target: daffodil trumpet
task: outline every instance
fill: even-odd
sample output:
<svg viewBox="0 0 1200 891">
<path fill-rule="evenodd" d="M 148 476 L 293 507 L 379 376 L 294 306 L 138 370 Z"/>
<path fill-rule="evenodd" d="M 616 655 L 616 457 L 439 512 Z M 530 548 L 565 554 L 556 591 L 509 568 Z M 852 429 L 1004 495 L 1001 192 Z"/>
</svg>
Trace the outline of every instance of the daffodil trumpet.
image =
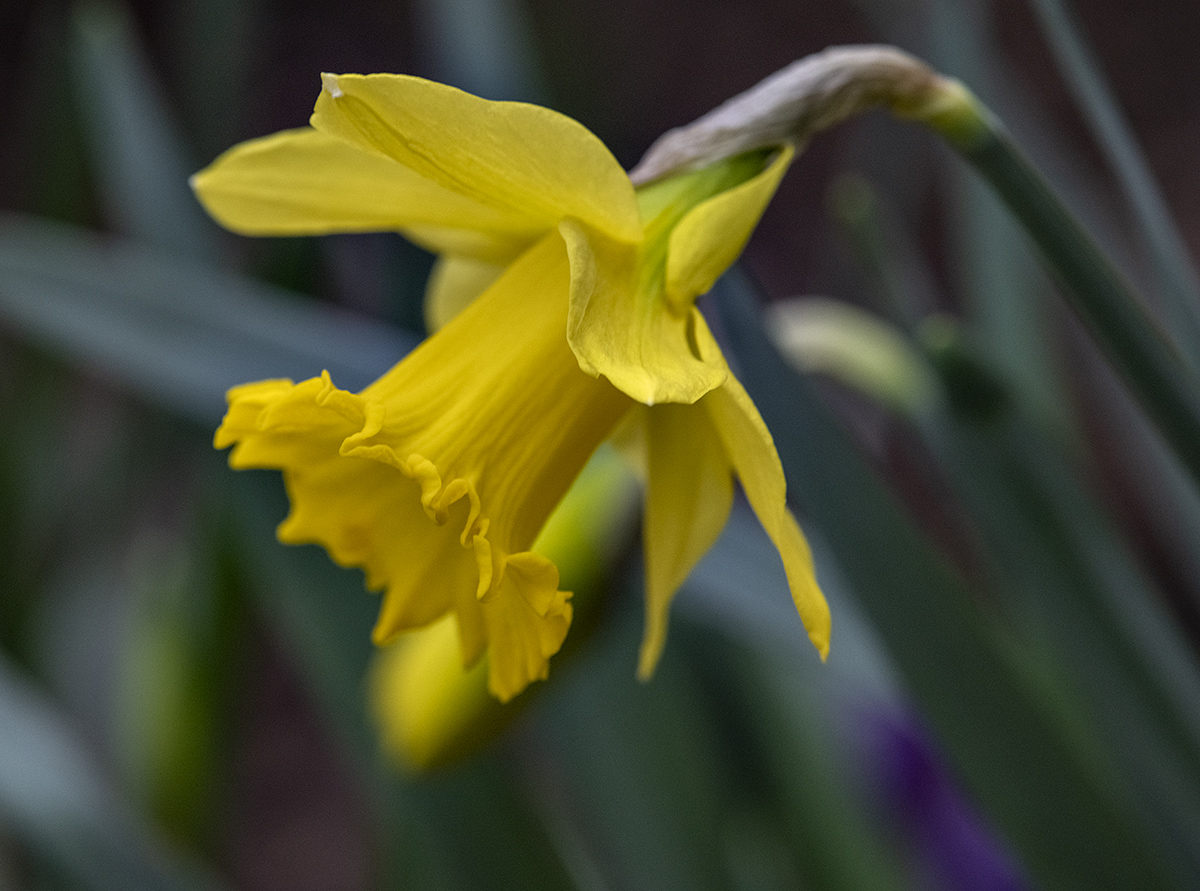
<svg viewBox="0 0 1200 891">
<path fill-rule="evenodd" d="M 425 772 L 454 764 L 481 750 L 503 733 L 536 698 L 536 686 L 511 703 L 501 703 L 488 692 L 489 661 L 486 655 L 470 669 L 463 669 L 453 616 L 449 614 L 427 628 L 401 635 L 395 643 L 378 649 L 369 674 L 369 703 L 383 752 L 394 766 L 405 771 Z M 640 507 L 640 485 L 628 462 L 613 447 L 601 446 L 546 523 L 533 546 L 534 552 L 553 561 L 560 571 L 562 583 L 571 586 L 574 611 L 571 634 L 555 660 L 560 663 L 584 646 L 610 605 L 603 595 L 621 569 L 636 531 L 636 515 Z"/>
<path fill-rule="evenodd" d="M 374 637 L 379 644 L 452 615 L 464 667 L 487 655 L 488 688 L 500 700 L 509 700 L 546 673 L 569 628 L 573 609 L 554 563 L 531 547 L 543 526 L 593 452 L 618 429 L 645 477 L 646 626 L 638 674 L 649 677 L 664 647 L 670 598 L 725 525 L 737 479 L 782 559 L 799 616 L 822 658 L 828 650 L 830 619 L 803 534 L 785 504 L 785 480 L 768 430 L 730 369 L 695 302 L 740 254 L 795 153 L 789 142 L 765 146 L 636 188 L 602 143 L 575 120 L 531 104 L 486 101 L 441 84 L 403 75 L 325 75 L 310 126 L 237 145 L 192 179 L 194 190 L 208 211 L 227 228 L 247 234 L 300 234 L 392 230 L 439 254 L 427 291 L 427 315 L 436 332 L 360 394 L 339 389 L 327 374 L 299 383 L 276 379 L 234 387 L 215 444 L 230 451 L 231 467 L 281 469 L 292 507 L 277 533 L 285 543 L 318 543 L 340 564 L 364 569 L 367 587 L 384 593 Z"/>
</svg>

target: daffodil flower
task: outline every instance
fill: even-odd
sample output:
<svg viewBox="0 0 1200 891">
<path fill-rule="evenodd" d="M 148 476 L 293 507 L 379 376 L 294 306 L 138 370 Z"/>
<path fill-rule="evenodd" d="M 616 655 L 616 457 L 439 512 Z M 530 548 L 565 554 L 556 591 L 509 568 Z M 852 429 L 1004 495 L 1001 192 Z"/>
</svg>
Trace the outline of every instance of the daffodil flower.
<svg viewBox="0 0 1200 891">
<path fill-rule="evenodd" d="M 790 145 L 754 152 L 636 189 L 606 147 L 582 125 L 554 111 L 528 104 L 486 101 L 444 85 L 400 75 L 326 75 L 310 126 L 237 145 L 192 179 L 195 191 L 209 212 L 229 229 L 248 234 L 302 234 L 394 230 L 440 255 L 428 287 L 427 313 L 437 333 L 357 395 L 337 388 L 327 375 L 298 383 L 274 379 L 233 388 L 215 443 L 231 449 L 231 466 L 282 469 L 292 508 L 277 532 L 283 543 L 320 543 L 338 564 L 364 568 L 368 588 L 385 591 L 374 638 L 379 643 L 453 613 L 465 666 L 489 651 L 489 689 L 505 701 L 545 674 L 571 623 L 570 593 L 560 591 L 556 565 L 530 550 L 539 530 L 595 449 L 617 429 L 640 443 L 645 472 L 646 628 L 638 672 L 650 675 L 664 643 L 670 597 L 724 527 L 736 477 L 782 558 L 799 616 L 822 657 L 827 652 L 830 622 L 803 535 L 786 507 L 783 473 L 769 433 L 750 399 L 731 373 L 695 302 L 738 256 L 793 156 Z"/>
</svg>

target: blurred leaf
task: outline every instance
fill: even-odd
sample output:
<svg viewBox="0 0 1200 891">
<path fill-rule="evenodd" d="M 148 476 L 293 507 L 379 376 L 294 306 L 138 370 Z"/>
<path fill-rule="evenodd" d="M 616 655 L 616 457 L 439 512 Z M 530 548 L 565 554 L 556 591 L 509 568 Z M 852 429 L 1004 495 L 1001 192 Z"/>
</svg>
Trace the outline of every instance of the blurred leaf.
<svg viewBox="0 0 1200 891">
<path fill-rule="evenodd" d="M 220 884 L 166 846 L 147 825 L 140 824 L 109 785 L 58 709 L 5 662 L 0 660 L 0 813 L 14 834 L 81 887 L 105 891 L 116 888 L 131 891 L 216 891 Z"/>
<path fill-rule="evenodd" d="M 817 578 L 837 620 L 838 645 L 824 664 L 816 659 L 790 595 L 779 555 L 748 506 L 740 503 L 736 505 L 720 537 L 694 570 L 672 606 L 695 623 L 704 623 L 740 645 L 761 650 L 770 657 L 790 661 L 800 684 L 819 690 L 821 700 L 833 703 L 856 703 L 898 710 L 903 702 L 902 686 L 877 634 L 867 622 L 818 526 L 804 523 L 812 551 Z"/>
<path fill-rule="evenodd" d="M 93 211 L 84 135 L 74 107 L 73 86 L 70 79 L 69 16 L 62 4 L 35 4 L 28 34 L 29 58 L 21 88 L 17 91 L 20 98 L 16 120 L 6 123 L 5 140 L 15 164 L 9 173 L 17 173 L 4 184 L 13 189 L 14 207 L 71 222 L 89 221 Z"/>
<path fill-rule="evenodd" d="M 927 161 L 931 145 L 913 146 L 913 138 L 925 135 L 904 128 L 894 135 L 879 133 L 879 127 L 896 122 L 869 118 L 853 134 L 853 162 L 869 171 L 869 175 L 854 170 L 841 173 L 832 181 L 826 196 L 826 204 L 838 228 L 838 234 L 854 261 L 842 275 L 857 274 L 862 278 L 835 283 L 831 293 L 861 293 L 878 314 L 910 334 L 918 328 L 922 318 L 936 308 L 938 291 L 930 267 L 919 255 L 915 238 L 901 238 L 899 233 L 916 231 L 921 226 L 912 209 L 920 203 L 920 192 L 930 187 L 928 181 L 934 166 Z M 872 150 L 883 137 L 895 144 L 889 153 Z M 913 168 L 921 169 L 925 175 L 912 178 L 900 172 Z M 886 188 L 877 188 L 876 183 L 886 183 Z"/>
<path fill-rule="evenodd" d="M 953 170 L 956 181 L 963 180 L 956 198 L 966 216 L 1001 227 L 995 230 L 983 225 L 958 227 L 972 257 L 987 265 L 989 275 L 977 275 L 975 259 L 962 263 L 972 314 L 971 342 L 990 365 L 1008 368 L 1007 385 L 1021 388 L 1019 407 L 1033 412 L 1034 436 L 1072 433 L 1066 428 L 1071 417 L 1085 412 L 1091 425 L 1087 439 L 1071 442 L 1103 465 L 1120 469 L 1120 480 L 1107 482 L 1106 494 L 1136 502 L 1123 520 L 1127 536 L 1131 530 L 1145 548 L 1146 540 L 1167 566 L 1165 573 L 1181 583 L 1172 594 L 1190 599 L 1190 618 L 1198 616 L 1200 589 L 1200 495 L 1175 455 L 1165 446 L 1109 368 L 1101 360 L 1067 341 L 1074 379 L 1088 382 L 1083 405 L 1068 405 L 1045 366 L 1048 356 L 1028 355 L 1031 341 L 1040 353 L 1044 333 L 1001 323 L 1005 317 L 1029 319 L 1029 294 L 1021 282 L 1042 283 L 1042 276 L 1030 277 L 1031 253 L 1010 242 L 1012 227 L 984 208 L 996 200 Z M 1006 60 L 986 22 L 989 3 L 938 3 L 934 10 L 937 62 L 965 78 L 1004 111 L 1005 120 L 1019 128 L 1022 144 L 1028 146 L 1093 230 L 1111 235 L 1116 214 L 1102 214 L 1103 180 L 1082 158 L 1070 158 L 1064 132 Z M 902 231 L 888 230 L 890 252 L 871 251 L 866 258 L 882 281 L 894 280 L 921 260 L 904 234 L 914 230 L 915 222 Z M 1104 244 L 1111 257 L 1119 243 L 1110 236 Z M 1138 226 L 1135 234 L 1143 238 L 1156 229 Z M 1048 383 L 1053 399 L 1039 392 Z M 1058 404 L 1058 418 L 1045 411 Z M 1026 306 L 1014 314 L 1010 304 Z M 1041 310 L 1048 323 L 1057 319 Z M 1046 443 L 1047 448 L 1059 448 L 1062 443 Z M 1016 367 L 1028 359 L 1027 371 Z"/>
<path fill-rule="evenodd" d="M 786 826 L 806 887 L 819 891 L 867 891 L 905 888 L 898 856 L 886 847 L 861 796 L 854 795 L 845 748 L 831 726 L 830 702 L 820 703 L 815 690 L 805 690 L 796 681 L 795 662 L 748 649 L 724 656 L 737 701 L 745 703 L 740 716 L 756 739 L 773 787 L 784 804 Z"/>
<path fill-rule="evenodd" d="M 651 683 L 639 683 L 635 677 L 637 642 L 641 632 L 640 610 L 626 609 L 586 661 L 574 668 L 561 684 L 542 695 L 548 719 L 540 724 L 547 748 L 532 752 L 524 776 L 574 857 L 590 863 L 603 887 L 654 891 L 723 889 L 730 886 L 721 856 L 730 774 L 724 767 L 712 717 L 699 687 L 678 655 L 666 654 Z"/>
<path fill-rule="evenodd" d="M 993 367 L 1002 374 L 1011 391 L 1041 424 L 1060 433 L 1068 431 L 1071 420 L 1058 374 L 1060 364 L 1050 348 L 1056 307 L 1046 299 L 1053 293 L 1043 267 L 1020 224 L 987 183 L 960 165 L 951 165 L 946 172 L 952 184 L 947 203 L 951 217 L 947 232 L 954 253 L 955 291 L 965 300 L 968 318 Z M 1001 54 L 987 15 L 988 2 L 943 2 L 932 6 L 932 55 L 940 70 L 951 72 L 979 95 L 989 97 L 1005 89 L 994 61 Z"/>
<path fill-rule="evenodd" d="M 244 708 L 245 686 L 236 681 L 244 674 L 249 625 L 244 594 L 219 547 L 214 546 L 217 529 L 143 519 L 125 552 L 127 603 L 122 611 L 127 624 L 119 638 L 112 719 L 115 753 L 133 797 L 179 840 L 199 851 L 211 852 L 224 846 L 222 803 L 228 794 L 231 718 Z"/>
<path fill-rule="evenodd" d="M 846 575 L 957 770 L 981 804 L 1024 859 L 1032 874 L 1047 888 L 1106 889 L 1176 887 L 1163 863 L 1162 851 L 1142 820 L 1142 813 L 1116 769 L 1081 727 L 1078 705 L 1048 685 L 1033 663 L 988 621 L 960 582 L 928 545 L 807 387 L 783 364 L 761 332 L 753 303 L 742 278 L 727 274 L 722 284 L 721 317 L 745 382 L 774 436 L 794 494 L 826 535 Z"/>
<path fill-rule="evenodd" d="M 1112 757 L 1135 782 L 1146 810 L 1157 812 L 1160 836 L 1179 848 L 1195 879 L 1200 882 L 1200 840 L 1181 828 L 1200 825 L 1200 670 L 1186 640 L 1160 606 L 1160 594 L 1133 558 L 1113 526 L 1076 481 L 1063 455 L 1014 409 L 983 422 L 964 416 L 943 417 L 927 431 L 958 496 L 963 498 L 986 541 L 986 563 L 1024 639 L 1090 700 L 1089 706 Z"/>
<path fill-rule="evenodd" d="M 923 413 L 909 413 L 927 435 L 957 495 L 965 500 L 985 539 L 991 579 L 1021 623 L 1022 638 L 1042 650 L 1043 659 L 1087 697 L 1098 737 L 1103 739 L 1112 758 L 1135 783 L 1142 801 L 1157 821 L 1160 836 L 1175 849 L 1182 871 L 1200 877 L 1200 840 L 1180 828 L 1200 824 L 1200 677 L 1186 641 L 1159 607 L 1159 594 L 1137 565 L 1112 526 L 1075 481 L 1057 444 L 1047 436 L 1046 414 L 1028 399 L 1011 399 L 1012 387 L 1037 387 L 1036 379 L 1009 375 L 1010 388 L 992 381 L 994 409 L 980 415 L 979 387 L 966 384 L 968 377 L 992 376 L 991 363 L 971 354 L 953 324 L 943 318 L 937 327 L 945 335 L 936 357 L 943 379 L 954 420 Z M 966 269 L 979 269 L 981 258 L 1009 253 L 1007 262 L 996 265 L 991 278 L 1015 287 L 1011 270 L 1030 267 L 1029 252 L 999 236 L 983 237 L 984 227 Z M 985 322 L 972 326 L 970 345 L 984 344 L 989 360 L 1007 354 L 1025 355 L 1019 330 Z M 1010 294 L 988 287 L 980 294 L 982 306 L 1012 301 L 1021 288 Z M 871 255 L 886 280 L 894 280 L 893 264 L 884 251 Z M 964 204 L 996 202 L 981 193 Z M 843 382 L 865 389 L 854 377 L 842 375 Z"/>
<path fill-rule="evenodd" d="M 420 857 L 427 863 L 416 866 L 434 873 L 440 886 L 470 891 L 477 888 L 518 891 L 534 888 L 549 891 L 569 891 L 575 886 L 560 856 L 560 849 L 531 805 L 525 778 L 506 760 L 492 754 L 439 775 L 412 781 L 393 781 L 393 804 L 400 814 L 398 838 L 409 841 L 408 858 Z M 395 883 L 395 888 L 429 888 L 429 880 L 417 872 L 418 882 L 412 877 Z"/>
<path fill-rule="evenodd" d="M 995 12 L 991 0 L 937 0 L 932 5 L 924 0 L 856 0 L 856 5 L 881 26 L 883 37 L 929 60 L 939 71 L 960 78 L 1001 117 L 1020 145 L 1060 191 L 1074 214 L 1087 223 L 1106 253 L 1136 283 L 1145 286 L 1129 243 L 1124 211 L 1105 188 L 1106 178 L 1073 143 L 1073 134 L 1067 132 L 1043 98 L 1037 84 L 1030 83 L 1025 72 L 1008 57 L 994 27 Z M 904 175 L 871 177 L 901 199 L 892 199 L 897 211 L 909 213 L 910 230 L 920 217 L 912 212 L 915 199 L 906 181 L 915 175 L 907 170 Z M 868 147 L 869 170 L 875 168 L 878 149 Z M 884 6 L 892 6 L 891 15 L 880 15 Z M 970 80 L 982 72 L 982 82 Z"/>
<path fill-rule="evenodd" d="M 301 380 L 328 369 L 338 385 L 351 390 L 363 388 L 402 356 L 417 342 L 415 336 L 374 324 L 353 315 L 192 261 L 171 257 L 119 239 L 105 239 L 76 229 L 0 214 L 0 320 L 55 353 L 116 378 L 142 396 L 213 428 L 222 414 L 225 391 L 233 385 L 256 379 L 289 376 Z"/>
<path fill-rule="evenodd" d="M 1068 87 L 1072 91 L 1099 146 L 1105 154 L 1137 223 L 1132 229 L 1150 259 L 1154 270 L 1160 307 L 1169 327 L 1194 371 L 1200 367 L 1200 283 L 1188 251 L 1160 191 L 1128 125 L 1104 81 L 1104 77 L 1066 2 L 1059 0 L 1035 0 L 1031 2 Z"/>
<path fill-rule="evenodd" d="M 752 514 L 744 507 L 735 509 L 721 538 L 696 568 L 675 604 L 684 618 L 703 622 L 723 638 L 724 646 L 706 638 L 696 663 L 704 667 L 705 687 L 722 693 L 716 706 L 728 733 L 737 732 L 745 741 L 734 756 L 740 773 L 758 778 L 782 807 L 779 817 L 808 888 L 855 888 L 894 887 L 899 876 L 913 873 L 912 856 L 932 856 L 940 869 L 974 876 L 1004 864 L 987 888 L 1016 889 L 1014 870 L 996 841 L 982 833 L 966 844 L 960 832 L 948 834 L 928 824 L 939 816 L 926 807 L 907 807 L 894 817 L 916 840 L 911 850 L 880 846 L 880 819 L 890 802 L 880 801 L 880 784 L 922 783 L 930 778 L 890 774 L 888 764 L 878 765 L 870 730 L 912 710 L 877 635 L 865 621 L 817 526 L 806 524 L 819 580 L 835 618 L 836 644 L 825 664 L 817 663 L 796 614 L 776 552 Z M 953 883 L 945 887 L 984 887 Z M 915 794 L 931 795 L 924 785 Z M 795 881 L 777 887 L 796 887 Z"/>
<path fill-rule="evenodd" d="M 1038 247 L 1062 287 L 1061 292 L 1095 341 L 1196 481 L 1200 484 L 1200 455 L 1195 446 L 1200 440 L 1200 382 L 1163 334 L 1138 293 L 1128 283 L 1074 215 L 1066 207 L 990 113 L 973 101 L 961 107 L 978 128 L 971 137 L 960 140 L 951 130 L 944 133 L 962 157 L 997 191 Z"/>
<path fill-rule="evenodd" d="M 969 172 L 959 169 L 956 181 L 953 233 L 957 234 L 957 269 L 971 324 L 987 347 L 987 355 L 1017 397 L 1047 429 L 1066 428 L 1072 420 L 1058 374 L 1060 364 L 1050 348 L 1056 309 L 1046 298 L 1051 294 L 1049 282 L 1025 237 L 1005 207 L 988 188 Z"/>
<path fill-rule="evenodd" d="M 1200 439 L 1200 381 L 1191 362 L 1183 359 L 1150 313 L 1143 297 L 1124 277 L 1111 256 L 1103 251 L 1081 221 L 1081 215 L 1071 212 L 1038 168 L 1032 164 L 991 111 L 972 97 L 958 107 L 969 126 L 951 129 L 932 123 L 947 143 L 987 181 L 1022 225 L 1061 286 L 1060 292 L 1097 344 L 1196 482 L 1200 484 L 1200 454 L 1194 446 Z M 959 4 L 942 5 L 947 12 L 942 18 L 954 19 L 961 12 Z"/>
<path fill-rule="evenodd" d="M 222 523 L 228 547 L 232 548 L 260 611 L 282 636 L 319 708 L 347 752 L 354 754 L 360 768 L 372 765 L 376 742 L 365 708 L 365 675 L 373 650 L 370 635 L 379 605 L 378 596 L 365 590 L 361 573 L 340 568 L 317 546 L 284 547 L 275 538 L 274 528 L 287 514 L 288 504 L 279 475 L 272 471 L 230 471 L 214 468 L 224 507 Z"/>
<path fill-rule="evenodd" d="M 1162 558 L 1168 574 L 1178 586 L 1172 592 L 1178 599 L 1174 605 L 1190 619 L 1193 629 L 1200 614 L 1200 547 L 1200 494 L 1175 455 L 1108 370 L 1095 361 L 1084 372 L 1095 388 L 1095 414 L 1107 421 L 1106 432 L 1111 436 L 1115 453 L 1109 460 L 1120 469 L 1119 494 L 1134 501 L 1123 518 L 1129 527 L 1147 530 L 1144 534 Z"/>
<path fill-rule="evenodd" d="M 841 584 L 840 575 L 818 539 L 815 543 L 817 573 L 837 621 L 838 646 L 826 665 L 816 659 L 793 606 L 777 553 L 749 510 L 736 509 L 719 541 L 697 567 L 675 604 L 683 618 L 703 620 L 712 631 L 697 642 L 693 659 L 726 736 L 735 740 L 724 760 L 730 783 L 744 798 L 748 786 L 770 800 L 777 812 L 765 815 L 789 853 L 788 863 L 803 879 L 803 887 L 821 891 L 899 889 L 902 870 L 894 852 L 883 845 L 871 811 L 851 780 L 854 764 L 849 759 L 844 724 L 852 713 L 902 709 L 887 663 Z M 680 623 L 678 637 L 691 644 L 688 623 Z M 767 849 L 759 855 L 770 860 L 770 834 L 759 829 Z M 737 863 L 734 849 L 726 856 L 731 868 Z M 793 888 L 799 881 L 774 886 Z"/>
<path fill-rule="evenodd" d="M 207 161 L 237 141 L 250 103 L 242 101 L 252 86 L 250 79 L 252 64 L 261 58 L 268 5 L 260 0 L 206 0 L 202 3 L 170 3 L 163 12 L 169 32 L 163 45 L 170 47 L 170 58 L 163 61 L 169 67 L 170 83 L 177 84 L 182 107 L 179 120 L 186 128 L 190 146 L 195 148 L 194 158 Z"/>
<path fill-rule="evenodd" d="M 545 91 L 540 79 L 532 40 L 524 6 L 513 0 L 418 0 L 413 5 L 420 37 L 417 44 L 426 55 L 427 76 L 489 99 L 540 102 Z"/>
<path fill-rule="evenodd" d="M 856 661 L 851 649 L 838 652 L 833 669 L 820 665 L 791 602 L 779 556 L 748 509 L 738 507 L 714 549 L 701 562 L 675 601 L 676 618 L 663 662 L 651 682 L 640 684 L 633 678 L 641 616 L 630 602 L 584 661 L 542 696 L 545 713 L 537 725 L 546 741 L 526 757 L 528 779 L 581 888 L 850 889 L 898 888 L 861 807 L 840 783 L 834 753 L 842 750 L 829 713 L 854 698 L 858 705 L 881 700 L 883 686 L 868 655 Z M 785 663 L 788 684 L 764 685 L 764 673 Z M 796 688 L 810 688 L 810 695 L 793 695 Z"/>
<path fill-rule="evenodd" d="M 1130 236 L 1140 241 L 1137 253 L 1151 256 L 1151 274 L 1144 277 L 1142 292 L 1156 296 L 1164 289 L 1158 281 L 1166 276 L 1175 278 L 1175 300 L 1195 301 L 1183 295 L 1196 284 L 1186 249 L 1171 246 L 1176 237 L 1169 214 L 1154 195 L 1155 186 L 1131 137 L 1118 134 L 1125 126 L 1082 42 L 1062 30 L 1071 23 L 1059 20 L 1052 44 L 1065 68 L 1088 66 L 1096 79 L 1089 89 L 1081 86 L 1088 76 L 1080 71 L 1081 80 L 1069 80 L 1072 88 L 1091 95 L 1079 98 L 1102 143 L 1109 139 L 1099 130 L 1112 131 L 1112 140 L 1105 145 L 1125 191 L 1126 203 L 1106 207 L 1108 176 L 1090 168 L 1084 158 L 1068 156 L 1066 138 L 1054 117 L 1025 86 L 994 43 L 978 33 L 980 26 L 955 15 L 942 15 L 959 26 L 946 36 L 946 51 L 968 44 L 969 52 L 957 54 L 972 69 L 992 72 L 986 87 L 994 89 L 1007 122 L 1020 125 L 1021 144 L 1035 153 L 1038 164 L 1070 201 L 1074 213 L 1099 235 L 1107 256 L 1122 261 L 1123 271 L 1135 277 L 1141 270 L 1121 240 Z M 1103 423 L 1105 434 L 1120 444 L 1112 462 L 1128 480 L 1126 495 L 1140 496 L 1146 514 L 1138 519 L 1157 530 L 1156 545 L 1170 551 L 1174 568 L 1187 576 L 1194 616 L 1200 606 L 1200 554 L 1193 544 L 1200 540 L 1200 493 L 1179 461 L 1131 401 L 1122 385 L 1099 361 L 1089 361 L 1076 377 L 1088 381 L 1088 400 L 1074 411 L 1089 411 L 1091 423 Z M 1129 205 L 1145 218 L 1157 216 L 1158 222 L 1130 226 L 1122 219 Z M 1182 328 L 1171 327 L 1177 342 L 1187 346 L 1186 319 Z M 1042 14 L 1059 0 L 1039 0 L 1034 9 Z M 987 354 L 990 361 L 1003 360 L 1003 355 L 990 347 Z M 1014 292 L 993 294 L 993 298 L 1002 302 L 1012 298 Z M 1199 354 L 1181 356 L 1194 365 Z M 1168 322 L 1172 297 L 1165 294 Z M 981 251 L 990 236 L 980 232 Z M 952 12 L 961 8 L 955 4 L 941 5 Z M 1130 197 L 1133 190 L 1146 192 L 1139 198 Z M 1111 154 L 1119 151 L 1124 158 L 1119 162 Z M 1113 234 L 1119 224 L 1122 239 Z M 1186 314 L 1196 310 L 1176 307 Z"/>
<path fill-rule="evenodd" d="M 215 258 L 218 254 L 217 227 L 205 216 L 186 183 L 197 166 L 188 160 L 181 137 L 136 38 L 134 27 L 126 8 L 106 0 L 86 0 L 75 7 L 73 45 L 78 102 L 105 206 L 120 229 L 147 244 L 182 257 Z"/>
<path fill-rule="evenodd" d="M 951 321 L 939 319 L 935 364 L 943 373 L 946 398 L 929 402 L 942 408 L 936 412 L 912 410 L 907 414 L 924 432 L 959 498 L 963 499 L 987 546 L 976 557 L 987 564 L 992 583 L 1018 624 L 1022 639 L 1041 651 L 1043 662 L 1085 695 L 1096 723 L 1092 732 L 1104 740 L 1109 754 L 1135 783 L 1141 799 L 1158 820 L 1159 835 L 1178 849 L 1182 870 L 1200 878 L 1200 839 L 1180 829 L 1200 823 L 1200 672 L 1189 644 L 1160 605 L 1161 596 L 1102 512 L 1079 485 L 1056 444 L 1027 419 L 998 382 L 991 381 L 990 411 L 980 410 L 980 385 L 963 379 L 993 376 L 985 362 L 974 356 Z M 838 378 L 870 396 L 882 398 L 876 383 L 850 373 Z"/>
</svg>

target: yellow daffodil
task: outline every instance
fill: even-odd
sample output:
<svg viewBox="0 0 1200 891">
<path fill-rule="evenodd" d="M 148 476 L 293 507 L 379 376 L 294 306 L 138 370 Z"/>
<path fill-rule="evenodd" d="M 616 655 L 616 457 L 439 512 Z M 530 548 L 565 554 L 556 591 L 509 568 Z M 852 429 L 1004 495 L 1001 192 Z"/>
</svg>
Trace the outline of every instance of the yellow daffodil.
<svg viewBox="0 0 1200 891">
<path fill-rule="evenodd" d="M 639 671 L 648 676 L 663 646 L 670 597 L 726 523 L 736 476 L 781 555 L 799 614 L 822 657 L 828 649 L 829 617 L 803 536 L 786 507 L 784 479 L 770 434 L 729 368 L 694 302 L 738 256 L 793 156 L 790 146 L 754 152 L 636 189 L 604 145 L 578 122 L 539 106 L 486 100 L 419 78 L 394 75 L 326 75 L 310 126 L 237 145 L 192 179 L 196 193 L 218 222 L 247 235 L 393 230 L 440 254 L 428 290 L 427 313 L 436 333 L 361 394 L 338 389 L 327 375 L 296 384 L 278 379 L 234 387 L 215 445 L 232 447 L 231 466 L 282 469 L 293 509 L 278 530 L 282 542 L 319 542 L 339 564 L 364 568 L 368 587 L 386 592 L 374 636 L 379 643 L 453 613 L 465 665 L 489 651 L 489 689 L 505 700 L 545 674 L 571 623 L 570 594 L 559 590 L 556 565 L 530 550 L 540 528 L 595 449 L 619 426 L 641 442 L 646 474 L 647 624 Z"/>
</svg>

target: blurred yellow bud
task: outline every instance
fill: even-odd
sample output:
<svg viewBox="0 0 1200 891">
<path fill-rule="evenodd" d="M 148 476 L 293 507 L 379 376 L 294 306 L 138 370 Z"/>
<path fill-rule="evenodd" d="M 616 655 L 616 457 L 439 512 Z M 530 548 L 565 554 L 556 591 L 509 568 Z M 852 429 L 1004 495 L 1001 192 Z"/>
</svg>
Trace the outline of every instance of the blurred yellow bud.
<svg viewBox="0 0 1200 891">
<path fill-rule="evenodd" d="M 780 301 L 768 310 L 767 332 L 786 360 L 798 370 L 825 374 L 881 402 L 901 414 L 915 416 L 926 410 L 936 396 L 937 386 L 929 366 L 921 354 L 894 326 L 863 310 L 845 302 L 822 297 L 807 297 Z"/>
</svg>

